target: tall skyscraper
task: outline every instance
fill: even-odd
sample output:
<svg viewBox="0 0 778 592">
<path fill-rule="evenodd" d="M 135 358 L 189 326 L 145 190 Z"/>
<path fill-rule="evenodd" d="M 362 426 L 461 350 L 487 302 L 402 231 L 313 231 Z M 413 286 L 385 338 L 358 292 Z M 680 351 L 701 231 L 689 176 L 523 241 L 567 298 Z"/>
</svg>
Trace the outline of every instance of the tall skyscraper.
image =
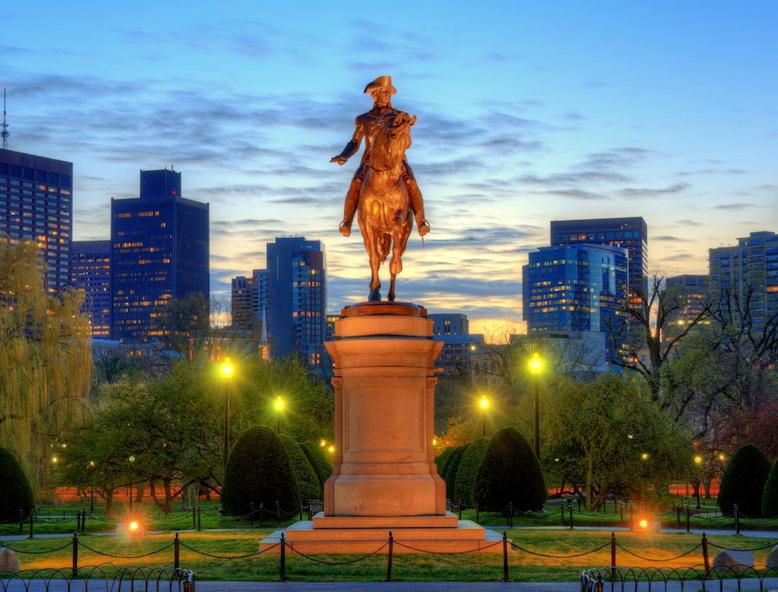
<svg viewBox="0 0 778 592">
<path fill-rule="evenodd" d="M 711 298 L 718 302 L 731 304 L 733 308 L 740 308 L 742 314 L 748 306 L 752 323 L 751 334 L 759 334 L 764 330 L 768 322 L 778 314 L 778 235 L 770 231 L 753 232 L 747 237 L 739 238 L 737 246 L 709 249 L 709 265 L 711 285 Z"/>
<path fill-rule="evenodd" d="M 278 238 L 267 246 L 268 308 L 268 328 L 271 357 L 276 358 L 291 355 L 298 355 L 314 368 L 321 363 L 326 329 L 326 260 L 323 246 L 320 241 L 307 240 L 302 237 Z"/>
<path fill-rule="evenodd" d="M 629 290 L 640 290 L 643 294 L 647 294 L 648 280 L 647 233 L 647 224 L 642 217 L 620 218 L 551 221 L 550 227 L 551 241 L 551 246 L 557 246 L 582 243 L 608 245 L 627 249 L 629 262 Z"/>
<path fill-rule="evenodd" d="M 46 284 L 49 291 L 53 293 L 63 289 L 69 282 L 70 250 L 72 238 L 72 184 L 73 165 L 69 162 L 4 149 L 0 149 L 0 237 L 6 237 L 13 242 L 32 241 L 37 244 L 46 264 Z"/>
<path fill-rule="evenodd" d="M 209 300 L 210 285 L 209 274 L 209 204 L 181 198 L 181 172 L 166 170 L 140 171 L 140 198 L 111 199 L 112 278 L 112 338 L 129 342 L 142 342 L 154 340 L 164 335 L 157 322 L 157 310 L 173 298 L 180 299 L 191 293 L 200 293 Z"/>
<path fill-rule="evenodd" d="M 542 247 L 529 254 L 529 263 L 523 267 L 523 315 L 530 335 L 542 335 L 562 331 L 567 332 L 592 331 L 605 333 L 608 357 L 611 362 L 619 358 L 623 347 L 625 318 L 623 310 L 628 288 L 628 255 L 626 249 L 607 245 L 585 244 Z"/>
<path fill-rule="evenodd" d="M 70 265 L 70 287 L 84 291 L 85 298 L 82 310 L 90 315 L 93 337 L 106 339 L 110 337 L 111 325 L 111 240 L 101 240 L 99 241 L 73 241 L 71 246 Z"/>
<path fill-rule="evenodd" d="M 443 369 L 445 374 L 453 376 L 468 376 L 471 371 L 471 355 L 483 342 L 483 335 L 471 335 L 469 331 L 469 320 L 465 314 L 457 313 L 436 313 L 427 315 L 429 319 L 433 321 L 433 339 L 444 343 L 441 353 L 435 363 L 435 367 Z"/>
</svg>

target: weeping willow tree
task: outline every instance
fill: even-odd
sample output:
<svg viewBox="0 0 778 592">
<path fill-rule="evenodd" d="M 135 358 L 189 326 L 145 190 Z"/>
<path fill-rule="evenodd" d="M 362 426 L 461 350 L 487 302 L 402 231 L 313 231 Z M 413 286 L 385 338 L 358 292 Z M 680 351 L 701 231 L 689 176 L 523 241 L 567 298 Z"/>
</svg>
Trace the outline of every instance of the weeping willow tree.
<svg viewBox="0 0 778 592">
<path fill-rule="evenodd" d="M 59 437 L 78 412 L 91 384 L 91 352 L 89 319 L 80 310 L 83 298 L 80 293 L 67 291 L 57 296 L 48 296 L 44 283 L 45 269 L 34 243 L 11 244 L 0 238 L 0 446 L 14 450 L 30 475 L 38 496 L 45 495 L 49 486 L 49 474 L 60 446 L 67 444 Z"/>
</svg>

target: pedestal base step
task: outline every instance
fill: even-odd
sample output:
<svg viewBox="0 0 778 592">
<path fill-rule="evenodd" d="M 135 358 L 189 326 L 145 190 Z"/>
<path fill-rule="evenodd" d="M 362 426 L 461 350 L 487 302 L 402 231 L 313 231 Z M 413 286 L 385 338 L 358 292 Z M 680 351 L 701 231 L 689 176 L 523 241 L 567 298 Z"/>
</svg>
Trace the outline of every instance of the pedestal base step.
<svg viewBox="0 0 778 592">
<path fill-rule="evenodd" d="M 383 554 L 388 553 L 388 537 L 390 529 L 394 538 L 393 553 L 397 554 L 450 553 L 472 552 L 477 553 L 502 553 L 501 535 L 496 532 L 486 529 L 471 521 L 463 520 L 454 528 L 393 527 L 389 528 L 335 528 L 315 529 L 312 521 L 300 521 L 290 526 L 286 531 L 280 530 L 274 532 L 260 542 L 260 550 L 275 554 L 281 551 L 278 545 L 283 532 L 289 547 L 286 552 L 299 551 L 306 554 L 365 554 L 378 551 Z"/>
<path fill-rule="evenodd" d="M 360 516 L 325 516 L 324 512 L 319 512 L 312 517 L 313 529 L 355 529 L 376 528 L 389 530 L 401 528 L 451 528 L 456 529 L 458 525 L 458 520 L 455 514 L 448 512 L 444 515 L 405 516 L 401 517 L 391 516 L 364 517 Z"/>
</svg>

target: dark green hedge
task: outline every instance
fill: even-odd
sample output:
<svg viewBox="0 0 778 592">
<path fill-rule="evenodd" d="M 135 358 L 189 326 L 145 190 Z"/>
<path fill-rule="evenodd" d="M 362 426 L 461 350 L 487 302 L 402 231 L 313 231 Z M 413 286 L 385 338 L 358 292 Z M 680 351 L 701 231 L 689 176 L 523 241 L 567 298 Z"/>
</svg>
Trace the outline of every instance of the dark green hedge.
<svg viewBox="0 0 778 592">
<path fill-rule="evenodd" d="M 298 504 L 295 479 L 289 457 L 278 435 L 271 429 L 263 426 L 250 429 L 240 437 L 233 448 L 228 460 L 222 494 L 222 504 L 229 513 L 237 516 L 249 514 L 253 506 L 256 512 L 262 502 L 267 509 L 274 508 L 277 500 L 286 511 L 296 509 Z"/>
<path fill-rule="evenodd" d="M 317 475 L 313 467 L 309 461 L 302 448 L 292 437 L 283 433 L 280 437 L 290 461 L 295 478 L 298 499 L 302 501 L 314 499 L 321 499 L 321 484 Z"/>
<path fill-rule="evenodd" d="M 449 458 L 444 469 L 444 473 L 441 475 L 446 484 L 446 497 L 456 504 L 458 501 L 455 496 L 456 494 L 455 487 L 456 481 L 456 477 L 461 459 L 469 445 L 466 444 L 462 446 L 456 447 Z"/>
<path fill-rule="evenodd" d="M 473 505 L 475 501 L 475 487 L 481 463 L 485 453 L 489 444 L 489 440 L 485 437 L 481 437 L 470 443 L 470 444 L 462 455 L 457 472 L 455 484 L 455 491 L 457 500 L 461 499 L 466 505 Z"/>
<path fill-rule="evenodd" d="M 311 464 L 319 480 L 322 490 L 325 481 L 328 479 L 332 472 L 332 468 L 324 453 L 319 445 L 313 442 L 308 441 L 301 445 L 304 453 Z"/>
<path fill-rule="evenodd" d="M 29 482 L 20 464 L 12 453 L 0 447 L 0 521 L 14 521 L 20 519 L 20 509 L 26 517 L 34 507 L 34 496 Z"/>
<path fill-rule="evenodd" d="M 767 518 L 778 518 L 778 462 L 777 460 L 769 475 L 765 484 L 762 496 L 762 517 Z"/>
<path fill-rule="evenodd" d="M 516 429 L 508 427 L 502 429 L 495 434 L 489 444 L 480 467 L 476 484 L 476 501 L 482 509 L 505 511 L 510 501 L 516 511 L 533 511 L 541 508 L 546 498 L 546 489 L 540 466 L 534 452 L 527 441 Z"/>
<path fill-rule="evenodd" d="M 755 445 L 747 444 L 737 450 L 731 458 L 723 476 L 717 502 L 722 512 L 728 515 L 733 513 L 734 504 L 738 505 L 739 512 L 748 517 L 760 517 L 762 508 L 762 495 L 771 467 L 770 463 L 761 451 Z"/>
</svg>

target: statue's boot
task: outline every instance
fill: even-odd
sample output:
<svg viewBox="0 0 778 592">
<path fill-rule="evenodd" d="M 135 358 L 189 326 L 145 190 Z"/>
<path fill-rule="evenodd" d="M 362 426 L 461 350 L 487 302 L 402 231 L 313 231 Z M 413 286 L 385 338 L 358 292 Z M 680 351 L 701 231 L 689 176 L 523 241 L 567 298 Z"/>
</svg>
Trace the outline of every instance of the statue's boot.
<svg viewBox="0 0 778 592">
<path fill-rule="evenodd" d="M 426 219 L 424 211 L 424 204 L 423 197 L 414 177 L 406 174 L 403 178 L 410 199 L 410 203 L 418 228 L 419 234 L 422 236 L 426 235 L 431 229 L 430 225 Z"/>
<path fill-rule="evenodd" d="M 346 196 L 344 204 L 344 214 L 339 226 L 340 233 L 345 237 L 349 237 L 351 233 L 352 222 L 359 203 L 360 190 L 363 180 L 359 177 L 353 178 Z"/>
</svg>

